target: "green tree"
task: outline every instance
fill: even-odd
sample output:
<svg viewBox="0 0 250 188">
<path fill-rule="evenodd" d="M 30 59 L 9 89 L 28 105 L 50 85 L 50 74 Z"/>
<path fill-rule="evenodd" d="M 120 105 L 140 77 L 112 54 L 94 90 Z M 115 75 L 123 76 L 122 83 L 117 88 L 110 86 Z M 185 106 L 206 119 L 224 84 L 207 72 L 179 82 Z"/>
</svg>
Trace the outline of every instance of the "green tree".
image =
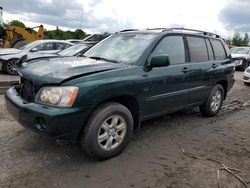
<svg viewBox="0 0 250 188">
<path fill-rule="evenodd" d="M 62 40 L 71 39 L 81 39 L 85 38 L 88 34 L 84 32 L 84 31 L 80 29 L 76 29 L 75 31 L 71 31 L 69 30 L 65 31 L 61 30 L 58 26 L 55 30 L 50 30 L 45 32 L 45 38 L 48 39 L 58 39 Z"/>
<path fill-rule="evenodd" d="M 239 46 L 241 46 L 242 42 L 242 38 L 241 37 L 240 32 L 236 31 L 234 34 L 232 41 L 232 45 Z"/>
<path fill-rule="evenodd" d="M 25 28 L 25 24 L 22 22 L 18 20 L 13 20 L 9 22 L 8 25 L 14 26 L 18 26 L 24 28 Z"/>
<path fill-rule="evenodd" d="M 77 39 L 82 39 L 86 37 L 86 33 L 80 29 L 76 29 L 74 33 L 74 38 Z"/>
<path fill-rule="evenodd" d="M 245 32 L 244 38 L 242 40 L 242 45 L 244 46 L 248 46 L 249 42 L 249 35 L 246 33 Z"/>
</svg>

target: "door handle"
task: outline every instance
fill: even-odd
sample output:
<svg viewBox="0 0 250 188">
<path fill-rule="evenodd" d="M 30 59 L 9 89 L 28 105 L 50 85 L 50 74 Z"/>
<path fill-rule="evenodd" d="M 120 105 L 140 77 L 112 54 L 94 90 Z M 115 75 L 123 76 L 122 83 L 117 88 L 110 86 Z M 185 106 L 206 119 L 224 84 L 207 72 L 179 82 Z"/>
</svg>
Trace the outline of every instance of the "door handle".
<svg viewBox="0 0 250 188">
<path fill-rule="evenodd" d="M 218 66 L 216 64 L 211 64 L 213 65 L 210 67 L 215 68 Z"/>
<path fill-rule="evenodd" d="M 183 73 L 186 73 L 190 70 L 186 67 L 184 67 L 182 70 Z"/>
</svg>

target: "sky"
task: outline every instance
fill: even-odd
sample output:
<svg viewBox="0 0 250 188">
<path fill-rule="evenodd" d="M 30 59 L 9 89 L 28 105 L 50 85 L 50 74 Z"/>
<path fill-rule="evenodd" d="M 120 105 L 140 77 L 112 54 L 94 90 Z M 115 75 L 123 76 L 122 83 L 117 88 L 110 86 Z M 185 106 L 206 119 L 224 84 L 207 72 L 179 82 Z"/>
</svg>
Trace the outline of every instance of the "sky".
<svg viewBox="0 0 250 188">
<path fill-rule="evenodd" d="M 206 30 L 211 32 L 215 32 L 225 37 L 229 37 L 233 35 L 234 31 L 246 32 L 250 32 L 250 0 L 212 0 L 208 1 L 200 0 L 1 0 L 0 5 L 4 9 L 3 16 L 4 21 L 9 21 L 15 19 L 22 21 L 28 26 L 31 27 L 43 24 L 46 29 L 53 29 L 57 26 L 63 29 L 68 29 L 72 30 L 80 28 L 87 32 L 93 33 L 98 32 L 114 32 L 125 29 L 140 29 L 166 27 L 183 27 L 195 29 Z"/>
</svg>

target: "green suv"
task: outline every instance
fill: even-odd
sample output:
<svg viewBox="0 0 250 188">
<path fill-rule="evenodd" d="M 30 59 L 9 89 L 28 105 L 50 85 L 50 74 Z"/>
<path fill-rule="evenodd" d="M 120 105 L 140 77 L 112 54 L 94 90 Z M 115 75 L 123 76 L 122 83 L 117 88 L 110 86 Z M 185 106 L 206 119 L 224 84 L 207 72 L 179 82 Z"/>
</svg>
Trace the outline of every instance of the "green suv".
<svg viewBox="0 0 250 188">
<path fill-rule="evenodd" d="M 234 83 L 234 65 L 231 59 L 228 47 L 218 35 L 202 31 L 174 28 L 176 29 L 136 30 L 126 30 L 114 34 L 98 44 L 85 53 L 85 57 L 74 57 L 45 60 L 32 64 L 25 65 L 19 70 L 20 84 L 9 89 L 6 93 L 6 103 L 8 111 L 13 115 L 20 124 L 36 131 L 56 136 L 70 136 L 78 140 L 86 153 L 97 159 L 106 159 L 121 153 L 128 143 L 135 129 L 139 128 L 142 121 L 159 116 L 195 106 L 199 106 L 202 115 L 210 117 L 216 115 L 220 110 L 224 99 Z"/>
</svg>

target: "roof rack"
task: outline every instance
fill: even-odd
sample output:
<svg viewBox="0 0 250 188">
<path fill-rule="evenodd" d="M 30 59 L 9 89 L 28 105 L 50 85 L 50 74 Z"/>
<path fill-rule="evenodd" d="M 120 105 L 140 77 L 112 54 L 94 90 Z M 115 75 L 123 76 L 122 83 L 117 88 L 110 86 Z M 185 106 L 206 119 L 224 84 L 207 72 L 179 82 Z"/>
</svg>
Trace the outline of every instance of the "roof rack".
<svg viewBox="0 0 250 188">
<path fill-rule="evenodd" d="M 138 29 L 124 29 L 126 30 L 122 30 L 117 33 L 122 32 L 135 31 L 138 31 Z"/>
<path fill-rule="evenodd" d="M 167 28 L 162 31 L 171 31 L 176 30 L 185 31 L 189 31 L 194 32 L 198 34 L 204 34 L 202 35 L 212 36 L 217 38 L 221 38 L 220 35 L 210 32 L 199 30 L 184 28 Z"/>
<path fill-rule="evenodd" d="M 148 28 L 145 30 L 164 30 L 168 28 L 166 28 Z"/>
</svg>

